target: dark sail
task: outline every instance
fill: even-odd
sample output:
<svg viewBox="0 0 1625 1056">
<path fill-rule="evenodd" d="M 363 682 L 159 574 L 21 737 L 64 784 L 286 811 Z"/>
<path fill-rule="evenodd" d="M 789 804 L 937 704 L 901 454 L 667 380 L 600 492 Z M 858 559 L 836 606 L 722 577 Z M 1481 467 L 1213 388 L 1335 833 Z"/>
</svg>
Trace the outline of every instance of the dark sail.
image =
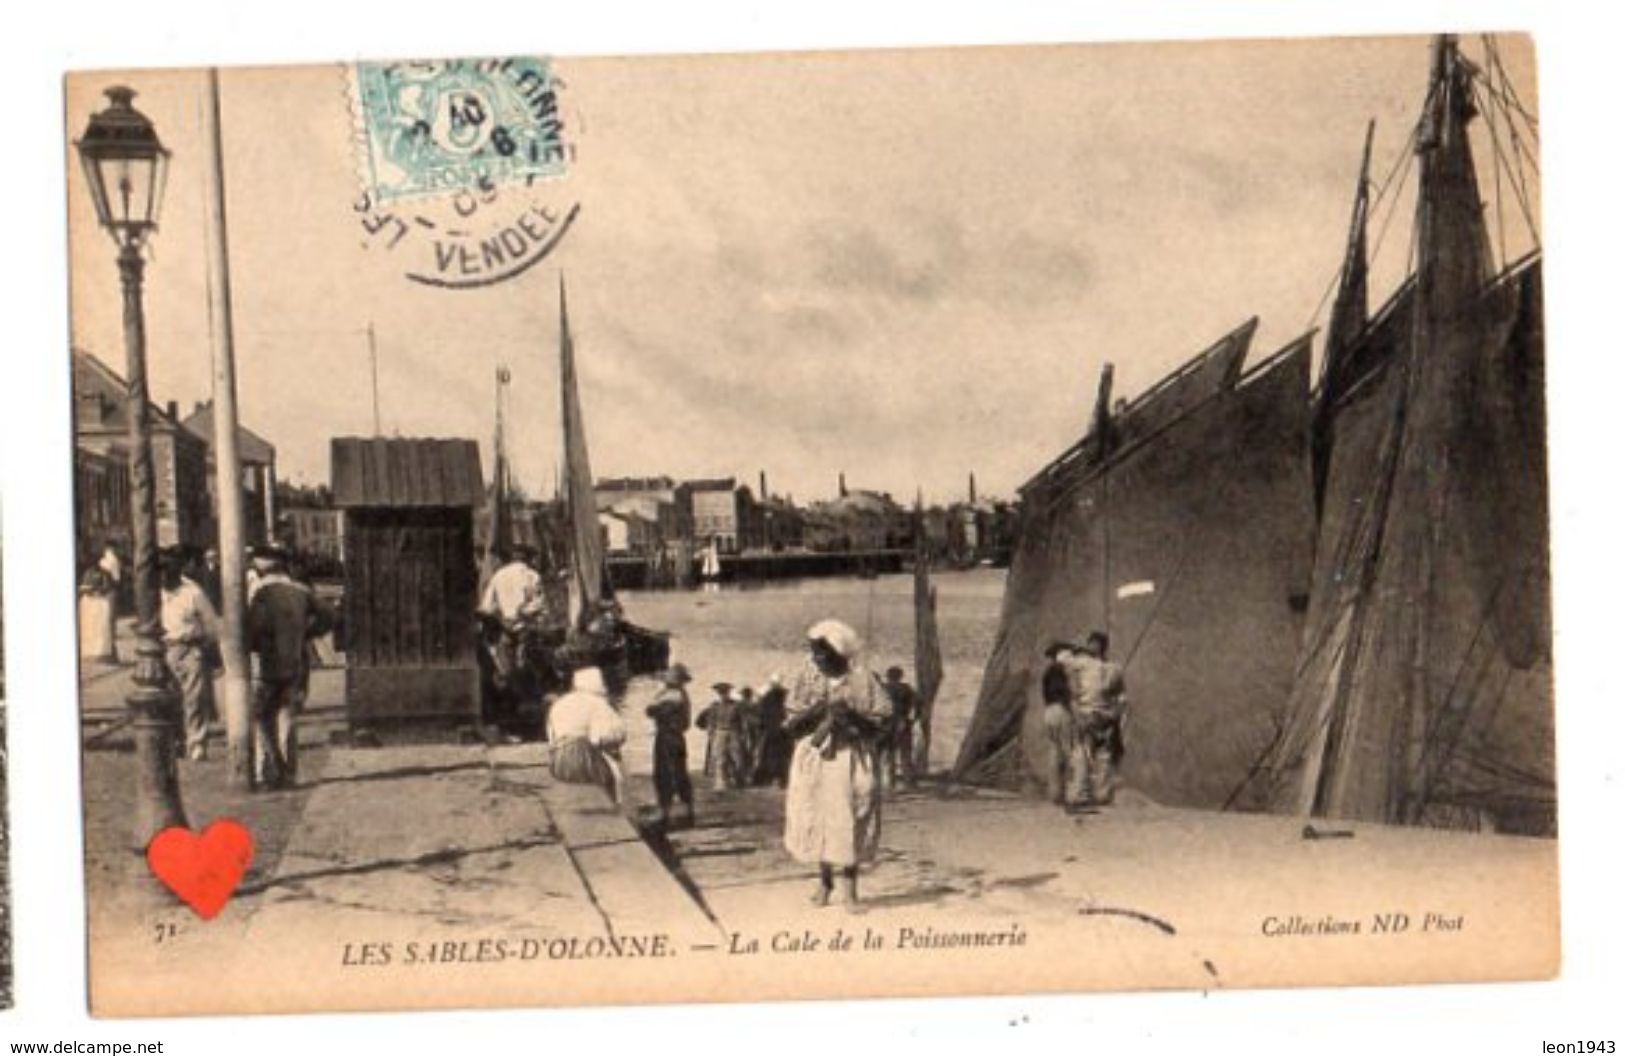
<svg viewBox="0 0 1625 1056">
<path fill-rule="evenodd" d="M 1332 447 L 1332 409 L 1352 382 L 1358 367 L 1351 352 L 1368 321 L 1367 221 L 1369 205 L 1369 172 L 1372 142 L 1375 126 L 1374 120 L 1368 126 L 1347 245 L 1337 291 L 1328 322 L 1311 434 L 1311 457 L 1317 517 L 1323 512 L 1326 480 Z"/>
<path fill-rule="evenodd" d="M 577 628 L 584 627 L 598 610 L 605 595 L 607 580 L 603 542 L 600 533 L 594 496 L 594 483 L 586 445 L 586 435 L 577 383 L 573 342 L 569 325 L 563 280 L 561 275 L 559 295 L 560 322 L 561 398 L 565 471 L 564 484 L 572 560 L 571 601 L 571 624 Z"/>
<path fill-rule="evenodd" d="M 1110 634 L 1113 657 L 1127 667 L 1130 703 L 1125 782 L 1163 802 L 1218 807 L 1229 799 L 1279 731 L 1293 675 L 1289 650 L 1259 650 L 1257 642 L 1295 641 L 1302 622 L 1293 602 L 1307 592 L 1312 520 L 1307 464 L 1309 339 L 1296 341 L 1243 378 L 1237 378 L 1254 328 L 1251 322 L 1128 406 L 1112 423 L 1113 445 L 1105 463 L 1091 457 L 1098 448 L 1089 437 L 1025 487 L 1018 552 L 1006 590 L 1003 620 L 956 770 L 963 778 L 1018 787 L 1042 774 L 1046 758 L 1038 684 L 1045 644 L 1099 627 Z"/>
<path fill-rule="evenodd" d="M 506 367 L 499 367 L 496 373 L 496 387 L 493 479 L 487 498 L 486 520 L 487 526 L 486 544 L 482 558 L 480 582 L 483 586 L 501 566 L 502 556 L 516 540 L 510 511 L 508 480 L 509 475 L 504 435 L 503 390 L 511 377 Z"/>
<path fill-rule="evenodd" d="M 929 709 L 935 700 L 943 678 L 943 663 L 936 615 L 937 595 L 930 576 L 930 552 L 924 526 L 923 500 L 917 500 L 914 521 L 915 542 L 913 591 L 915 622 L 915 654 L 914 663 L 916 686 L 924 708 Z"/>
<path fill-rule="evenodd" d="M 1415 281 L 1357 343 L 1370 369 L 1333 408 L 1334 431 L 1310 615 L 1286 729 L 1267 766 L 1270 804 L 1277 810 L 1396 823 L 1551 832 L 1554 820 L 1540 267 L 1529 262 L 1493 279 L 1468 136 L 1473 70 L 1446 37 L 1436 47 L 1432 92 L 1418 140 L 1420 174 Z"/>
</svg>

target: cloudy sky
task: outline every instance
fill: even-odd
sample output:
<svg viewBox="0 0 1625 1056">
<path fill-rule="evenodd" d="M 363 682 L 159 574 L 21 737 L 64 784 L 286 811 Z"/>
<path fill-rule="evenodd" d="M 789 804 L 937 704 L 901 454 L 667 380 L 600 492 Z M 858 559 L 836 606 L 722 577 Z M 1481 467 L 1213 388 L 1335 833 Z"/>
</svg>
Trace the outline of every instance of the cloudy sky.
<svg viewBox="0 0 1625 1056">
<path fill-rule="evenodd" d="M 1118 393 L 1131 396 L 1250 316 L 1261 316 L 1255 360 L 1309 327 L 1339 263 L 1365 123 L 1376 117 L 1375 178 L 1399 161 L 1426 84 L 1428 41 L 1406 39 L 559 60 L 574 166 L 547 194 L 582 204 L 579 218 L 551 257 L 514 280 L 476 290 L 439 291 L 404 279 L 401 259 L 365 242 L 353 208 L 360 186 L 345 74 L 339 66 L 223 71 L 222 94 L 234 316 L 243 421 L 277 446 L 284 476 L 326 481 L 329 437 L 372 431 L 366 328 L 376 328 L 384 432 L 490 439 L 492 369 L 503 362 L 512 370 L 510 439 L 520 483 L 546 491 L 559 454 L 557 281 L 566 275 L 593 466 L 599 474 L 736 475 L 809 500 L 831 494 L 839 471 L 854 485 L 951 500 L 974 470 L 983 493 L 1006 494 L 1085 429 L 1101 363 L 1116 364 Z M 147 303 L 154 397 L 188 406 L 210 394 L 198 71 L 76 75 L 68 84 L 68 131 L 77 136 L 107 85 L 126 81 L 175 154 L 162 229 L 152 242 Z M 123 367 L 113 246 L 96 228 L 76 161 L 69 166 L 74 345 Z M 1403 271 L 1411 202 L 1401 195 L 1376 264 L 1375 293 L 1383 297 Z M 1499 41 L 1524 102 L 1534 104 L 1532 60 L 1521 39 Z M 1529 244 L 1514 211 L 1505 226 L 1512 255 Z"/>
</svg>

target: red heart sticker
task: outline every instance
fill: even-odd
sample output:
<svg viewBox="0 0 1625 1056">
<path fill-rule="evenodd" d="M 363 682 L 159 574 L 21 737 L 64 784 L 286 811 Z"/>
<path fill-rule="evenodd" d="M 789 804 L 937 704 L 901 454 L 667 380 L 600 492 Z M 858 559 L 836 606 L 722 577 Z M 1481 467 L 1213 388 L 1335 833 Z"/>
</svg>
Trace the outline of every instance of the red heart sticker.
<svg viewBox="0 0 1625 1056">
<path fill-rule="evenodd" d="M 162 830 L 149 842 L 146 854 L 150 869 L 157 878 L 204 920 L 213 919 L 226 905 L 252 860 L 254 850 L 252 836 L 242 824 L 230 818 L 213 821 L 199 835 L 186 828 L 173 827 Z"/>
</svg>

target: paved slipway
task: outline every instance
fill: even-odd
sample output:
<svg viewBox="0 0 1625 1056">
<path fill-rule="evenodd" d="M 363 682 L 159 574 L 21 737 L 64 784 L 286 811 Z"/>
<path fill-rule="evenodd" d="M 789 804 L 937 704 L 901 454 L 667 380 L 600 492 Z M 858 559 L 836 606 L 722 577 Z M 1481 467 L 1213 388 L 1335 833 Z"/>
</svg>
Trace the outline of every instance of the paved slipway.
<svg viewBox="0 0 1625 1056">
<path fill-rule="evenodd" d="M 782 793 L 777 788 L 716 791 L 705 787 L 703 733 L 690 732 L 690 758 L 700 796 L 698 825 L 666 833 L 653 822 L 648 722 L 640 717 L 656 687 L 640 680 L 627 701 L 629 804 L 618 810 L 598 791 L 552 781 L 543 746 L 425 745 L 311 750 L 298 792 L 252 797 L 226 791 L 222 761 L 181 765 L 188 815 L 197 828 L 218 816 L 239 816 L 252 828 L 261 850 L 238 895 L 215 921 L 201 922 L 154 883 L 122 845 L 131 756 L 101 749 L 86 753 L 87 839 L 92 876 L 92 1003 L 103 1014 L 562 1004 L 945 993 L 1527 978 L 1553 975 L 1557 962 L 1556 841 L 1348 825 L 1337 839 L 1305 839 L 1302 819 L 1169 810 L 1128 793 L 1110 810 L 1071 816 L 1044 802 L 930 781 L 887 797 L 879 859 L 864 871 L 859 911 L 809 904 L 814 871 L 782 851 Z M 121 726 L 126 676 L 85 674 L 86 743 L 109 749 L 129 734 Z M 317 746 L 343 724 L 340 673 L 318 671 L 303 738 Z M 838 934 L 881 942 L 883 952 L 839 961 L 806 953 Z M 690 641 L 684 653 L 710 670 L 756 673 L 771 657 L 705 655 Z M 664 944 L 640 959 L 597 959 L 607 943 Z M 1372 936 L 1372 917 L 1397 912 L 1410 920 L 1404 934 Z M 1429 915 L 1464 922 L 1459 932 L 1423 927 Z M 1360 935 L 1319 933 L 1325 925 L 1356 921 Z M 956 730 L 947 729 L 934 755 L 943 766 Z"/>
<path fill-rule="evenodd" d="M 521 945 L 662 932 L 671 943 L 717 945 L 721 932 L 658 860 L 626 817 L 599 790 L 552 782 L 543 746 L 428 745 L 327 751 L 314 755 L 321 769 L 304 775 L 308 798 L 285 834 L 255 833 L 267 852 L 278 852 L 271 870 L 252 869 L 227 909 L 213 921 L 200 921 L 155 886 L 133 859 L 114 904 L 93 913 L 92 1001 L 98 1012 L 126 1014 L 299 1007 L 376 1007 L 389 1002 L 369 993 L 354 1001 L 329 992 L 329 968 L 344 967 L 363 972 L 385 956 L 401 964 L 408 941 L 417 943 L 413 958 L 468 961 L 495 955 L 492 951 L 449 946 L 471 937 Z M 260 969 L 297 955 L 301 946 L 316 962 L 309 987 L 304 973 Z M 191 798 L 192 824 L 201 828 L 225 806 Z"/>
<path fill-rule="evenodd" d="M 120 904 L 96 914 L 91 998 L 99 1014 L 569 1003 L 1141 987 L 1192 987 L 1519 977 L 1555 971 L 1555 873 L 1555 842 L 1354 826 L 1352 838 L 1305 840 L 1301 820 L 1168 810 L 1133 798 L 1103 813 L 1072 815 L 1031 800 L 931 783 L 895 794 L 886 805 L 880 859 L 864 873 L 859 911 L 809 904 L 813 870 L 788 858 L 779 844 L 782 793 L 775 789 L 701 792 L 699 825 L 665 835 L 653 830 L 647 805 L 617 809 L 597 790 L 552 781 L 542 746 L 441 745 L 327 750 L 269 870 L 251 872 L 238 896 L 215 922 L 198 922 L 132 868 Z M 1409 913 L 1412 933 L 1385 939 L 1264 936 L 1266 917 L 1291 930 L 1326 917 L 1361 921 L 1388 909 Z M 847 960 L 850 970 L 811 973 L 790 951 L 843 930 L 880 941 L 891 959 Z M 1457 936 L 1419 933 L 1426 912 L 1466 916 L 1473 958 L 1441 968 Z M 575 960 L 594 941 L 644 942 L 661 935 L 654 961 Z M 526 944 L 549 955 L 523 964 L 497 963 Z M 971 951 L 946 946 L 974 933 L 1000 945 Z M 194 796 L 189 806 L 198 825 L 217 807 Z M 633 778 L 632 801 L 647 803 L 647 777 Z"/>
</svg>

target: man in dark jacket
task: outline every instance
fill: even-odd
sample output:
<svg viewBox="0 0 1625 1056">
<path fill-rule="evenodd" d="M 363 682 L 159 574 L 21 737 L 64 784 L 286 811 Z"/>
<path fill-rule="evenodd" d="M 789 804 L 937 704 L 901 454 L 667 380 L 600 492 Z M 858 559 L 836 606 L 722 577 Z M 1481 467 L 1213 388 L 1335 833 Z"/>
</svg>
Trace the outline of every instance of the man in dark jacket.
<svg viewBox="0 0 1625 1056">
<path fill-rule="evenodd" d="M 278 548 L 266 548 L 255 553 L 254 564 L 259 577 L 247 611 L 247 645 L 256 662 L 254 706 L 256 768 L 263 788 L 273 789 L 291 786 L 297 777 L 297 744 L 296 721 L 309 687 L 309 640 L 330 632 L 334 616 L 310 587 L 289 577 L 286 552 Z"/>
<path fill-rule="evenodd" d="M 646 708 L 646 714 L 655 722 L 655 734 L 653 746 L 654 780 L 662 825 L 670 824 L 670 807 L 675 798 L 684 805 L 686 825 L 692 826 L 694 821 L 694 794 L 688 768 L 686 734 L 691 722 L 691 705 L 685 686 L 692 678 L 683 663 L 674 663 L 663 675 L 664 686 L 653 703 Z"/>
<path fill-rule="evenodd" d="M 776 785 L 782 788 L 787 784 L 793 742 L 784 729 L 787 692 L 781 675 L 775 672 L 757 700 L 761 731 L 753 763 L 753 783 L 757 785 Z"/>
</svg>

